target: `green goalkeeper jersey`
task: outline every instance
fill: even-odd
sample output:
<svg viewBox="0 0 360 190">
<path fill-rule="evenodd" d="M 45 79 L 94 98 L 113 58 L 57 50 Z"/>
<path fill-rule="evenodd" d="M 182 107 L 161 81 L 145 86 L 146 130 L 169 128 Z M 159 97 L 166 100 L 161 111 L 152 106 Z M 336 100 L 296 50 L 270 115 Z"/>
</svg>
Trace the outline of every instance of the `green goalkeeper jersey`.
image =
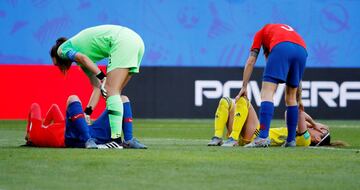
<svg viewBox="0 0 360 190">
<path fill-rule="evenodd" d="M 110 49 L 111 49 L 112 41 L 119 36 L 124 27 L 116 25 L 102 25 L 93 27 L 83 30 L 65 42 L 59 47 L 58 54 L 63 58 L 68 59 L 68 52 L 73 51 L 79 52 L 86 55 L 95 63 L 105 58 L 109 57 Z"/>
<path fill-rule="evenodd" d="M 109 58 L 109 62 L 107 66 L 107 71 L 109 72 L 116 68 L 129 68 L 131 73 L 137 73 L 139 69 L 140 63 L 144 50 L 143 42 L 140 36 L 126 27 L 115 25 L 102 25 L 93 27 L 83 30 L 62 44 L 59 48 L 57 53 L 61 58 L 75 61 L 75 56 L 78 52 L 87 56 L 95 64 L 99 61 L 105 58 Z M 84 71 L 88 76 L 93 74 L 82 65 L 80 65 Z"/>
</svg>

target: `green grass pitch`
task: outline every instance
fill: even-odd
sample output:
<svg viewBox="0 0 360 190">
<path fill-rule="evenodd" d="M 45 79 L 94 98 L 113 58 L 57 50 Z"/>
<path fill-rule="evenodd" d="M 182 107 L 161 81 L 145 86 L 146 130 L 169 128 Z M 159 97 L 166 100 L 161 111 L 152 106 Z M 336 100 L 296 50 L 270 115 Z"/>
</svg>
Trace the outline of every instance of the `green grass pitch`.
<svg viewBox="0 0 360 190">
<path fill-rule="evenodd" d="M 332 139 L 346 141 L 351 146 L 343 148 L 286 148 L 275 147 L 264 149 L 246 149 L 239 147 L 233 148 L 211 147 L 206 146 L 213 133 L 212 120 L 156 120 L 136 119 L 135 124 L 135 136 L 149 146 L 149 150 L 95 150 L 75 149 L 29 148 L 19 147 L 24 141 L 25 121 L 0 121 L 0 190 L 15 189 L 72 189 L 76 190 L 101 189 L 121 189 L 132 190 L 165 189 L 169 190 L 176 189 L 186 190 L 193 189 L 237 189 L 241 190 L 262 189 L 347 189 L 352 190 L 359 189 L 360 183 L 360 130 L 359 121 L 320 121 L 330 126 Z M 276 127 L 284 126 L 284 122 L 277 120 L 272 123 Z"/>
</svg>

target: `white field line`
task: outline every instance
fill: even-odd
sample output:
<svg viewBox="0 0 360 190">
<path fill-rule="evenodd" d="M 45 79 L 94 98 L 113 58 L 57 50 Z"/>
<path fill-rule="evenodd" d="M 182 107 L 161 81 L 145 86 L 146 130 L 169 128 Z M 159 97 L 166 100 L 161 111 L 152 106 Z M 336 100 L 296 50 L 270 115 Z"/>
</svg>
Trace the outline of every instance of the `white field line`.
<svg viewBox="0 0 360 190">
<path fill-rule="evenodd" d="M 360 149 L 355 149 L 343 148 L 327 147 L 310 147 L 308 148 L 315 149 L 328 150 L 343 151 L 350 151 L 359 152 L 360 154 Z"/>
<path fill-rule="evenodd" d="M 354 126 L 355 125 L 348 126 L 350 125 L 332 125 L 331 124 L 330 129 L 333 128 L 350 128 L 348 129 L 352 128 L 355 129 L 360 128 L 360 125 Z"/>
<path fill-rule="evenodd" d="M 351 126 L 347 125 L 339 125 L 333 124 L 335 125 L 331 125 L 329 126 L 331 131 L 332 128 L 337 128 L 352 129 L 359 129 L 360 127 L 360 125 L 349 125 Z M 278 126 L 281 127 L 287 127 L 285 126 Z M 272 127 L 275 128 L 279 128 L 277 127 Z"/>
<path fill-rule="evenodd" d="M 163 138 L 144 138 L 140 140 L 150 142 L 155 144 L 168 145 L 176 144 L 191 145 L 199 145 L 203 144 L 205 146 L 211 140 L 197 139 L 181 139 Z"/>
<path fill-rule="evenodd" d="M 196 145 L 203 144 L 205 147 L 210 140 L 200 139 L 183 139 L 161 138 L 145 138 L 141 140 L 147 141 L 153 143 L 165 145 L 167 144 L 171 145 L 172 144 L 181 144 L 185 145 L 196 144 Z M 327 150 L 344 151 L 350 151 L 359 152 L 360 154 L 360 149 L 339 148 L 332 147 L 310 147 L 308 148 L 315 149 Z"/>
</svg>

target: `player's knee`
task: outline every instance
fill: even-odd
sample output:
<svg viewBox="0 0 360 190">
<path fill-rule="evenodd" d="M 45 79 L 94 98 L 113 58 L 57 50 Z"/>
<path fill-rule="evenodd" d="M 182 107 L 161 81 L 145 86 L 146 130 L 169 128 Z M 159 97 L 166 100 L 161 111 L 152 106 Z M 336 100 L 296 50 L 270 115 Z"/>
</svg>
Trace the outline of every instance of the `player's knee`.
<svg viewBox="0 0 360 190">
<path fill-rule="evenodd" d="M 32 103 L 31 106 L 31 110 L 33 110 L 40 109 L 40 105 L 37 103 Z"/>
<path fill-rule="evenodd" d="M 30 116 L 31 118 L 35 118 L 41 120 L 41 112 L 40 105 L 38 103 L 34 103 L 31 105 L 30 112 Z"/>
<path fill-rule="evenodd" d="M 275 92 L 277 88 L 277 84 L 272 82 L 268 82 L 264 81 L 262 84 L 261 91 L 261 100 L 264 101 L 268 101 L 273 102 L 273 97 Z"/>
<path fill-rule="evenodd" d="M 272 102 L 273 100 L 273 94 L 271 93 L 261 92 L 261 100 L 264 101 L 268 101 Z"/>
<path fill-rule="evenodd" d="M 242 107 L 243 106 L 248 107 L 249 105 L 249 104 L 248 100 L 244 97 L 240 97 L 236 103 L 237 108 L 238 107 Z"/>
<path fill-rule="evenodd" d="M 250 104 L 246 98 L 244 97 L 242 97 L 237 100 L 239 101 L 236 101 L 235 106 L 235 110 L 237 113 L 241 113 L 241 115 L 245 115 L 244 116 L 248 114 L 248 112 Z"/>
<path fill-rule="evenodd" d="M 121 94 L 121 89 L 114 86 L 110 84 L 106 83 L 105 86 L 105 90 L 107 91 L 108 97 L 115 95 L 117 95 Z"/>
<path fill-rule="evenodd" d="M 73 102 L 77 102 L 76 101 L 80 102 L 80 100 L 78 96 L 76 95 L 70 95 L 67 100 L 67 106 Z"/>
<path fill-rule="evenodd" d="M 51 109 L 53 109 L 60 110 L 59 106 L 56 104 L 52 104 L 50 108 Z"/>
<path fill-rule="evenodd" d="M 130 102 L 129 98 L 125 95 L 121 95 L 121 99 L 123 103 Z"/>
<path fill-rule="evenodd" d="M 289 99 L 285 98 L 286 107 L 287 106 L 293 106 L 297 105 L 297 103 L 296 99 Z"/>
<path fill-rule="evenodd" d="M 232 104 L 232 100 L 231 99 L 227 97 L 224 97 L 220 99 L 218 106 L 219 109 L 224 109 L 228 110 L 230 109 Z"/>
<path fill-rule="evenodd" d="M 285 95 L 285 99 L 286 105 L 290 106 L 295 105 L 297 105 L 296 94 L 297 93 L 291 93 L 293 94 L 289 93 L 286 93 Z"/>
</svg>

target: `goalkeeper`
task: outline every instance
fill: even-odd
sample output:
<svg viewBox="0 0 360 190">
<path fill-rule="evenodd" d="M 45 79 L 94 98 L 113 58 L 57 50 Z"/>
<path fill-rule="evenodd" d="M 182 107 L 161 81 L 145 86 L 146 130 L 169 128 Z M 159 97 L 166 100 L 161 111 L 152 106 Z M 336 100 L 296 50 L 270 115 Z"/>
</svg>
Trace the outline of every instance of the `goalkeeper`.
<svg viewBox="0 0 360 190">
<path fill-rule="evenodd" d="M 114 143 L 121 144 L 121 139 L 123 110 L 122 101 L 120 97 L 122 89 L 126 86 L 132 75 L 139 72 L 140 63 L 144 53 L 144 44 L 140 36 L 133 31 L 125 27 L 114 25 L 101 25 L 83 30 L 69 39 L 63 38 L 56 39 L 56 44 L 51 48 L 50 55 L 54 65 L 58 67 L 64 74 L 70 69 L 72 62 L 76 62 L 88 76 L 93 86 L 93 91 L 87 106 L 87 112 L 91 111 L 96 105 L 100 97 L 100 93 L 106 98 L 106 102 L 111 130 L 111 138 Z M 108 58 L 107 71 L 107 76 L 102 72 L 95 63 L 105 58 Z"/>
<path fill-rule="evenodd" d="M 95 149 L 98 148 L 121 148 L 124 146 L 125 148 L 146 149 L 147 147 L 139 142 L 136 138 L 133 138 L 132 129 L 132 113 L 129 100 L 126 96 L 121 96 L 124 103 L 124 112 L 125 116 L 123 120 L 123 126 L 127 126 L 124 132 L 124 139 L 133 139 L 130 141 L 125 141 L 121 144 L 111 143 L 110 125 L 109 123 L 108 112 L 106 109 L 92 125 L 88 125 L 85 120 L 85 116 L 82 110 L 81 102 L 77 96 L 73 95 L 68 98 L 67 103 L 66 117 L 65 120 L 59 108 L 56 104 L 53 104 L 47 113 L 43 123 L 42 119 L 40 107 L 37 103 L 33 103 L 29 113 L 25 139 L 28 146 L 45 147 L 62 147 L 85 148 Z"/>
</svg>

